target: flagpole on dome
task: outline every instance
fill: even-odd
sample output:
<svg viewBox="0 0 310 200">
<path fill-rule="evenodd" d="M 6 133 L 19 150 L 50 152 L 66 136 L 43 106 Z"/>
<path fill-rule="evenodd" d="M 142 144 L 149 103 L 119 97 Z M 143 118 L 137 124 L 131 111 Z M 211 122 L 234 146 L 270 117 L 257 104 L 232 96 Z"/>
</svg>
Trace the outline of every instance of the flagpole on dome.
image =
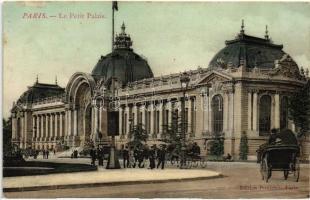
<svg viewBox="0 0 310 200">
<path fill-rule="evenodd" d="M 115 138 L 116 132 L 110 133 L 109 127 L 108 128 L 108 136 L 109 134 L 112 138 L 111 139 L 111 143 L 109 155 L 107 164 L 106 169 L 120 169 L 120 164 L 118 158 L 116 144 Z M 113 1 L 112 4 L 112 53 L 114 49 L 114 10 L 118 11 L 118 8 L 117 1 Z M 115 66 L 113 63 L 113 70 L 111 79 L 112 97 L 112 104 L 114 104 L 115 98 Z M 114 106 L 112 107 L 114 108 L 107 108 L 112 110 L 109 111 L 108 118 L 110 117 L 115 120 L 114 113 L 115 113 Z M 108 119 L 108 121 L 113 121 L 110 119 Z M 112 126 L 108 123 L 108 126 Z"/>
<path fill-rule="evenodd" d="M 114 12 L 115 10 L 118 11 L 118 5 L 117 1 L 113 1 L 112 4 L 112 52 L 114 49 Z"/>
</svg>

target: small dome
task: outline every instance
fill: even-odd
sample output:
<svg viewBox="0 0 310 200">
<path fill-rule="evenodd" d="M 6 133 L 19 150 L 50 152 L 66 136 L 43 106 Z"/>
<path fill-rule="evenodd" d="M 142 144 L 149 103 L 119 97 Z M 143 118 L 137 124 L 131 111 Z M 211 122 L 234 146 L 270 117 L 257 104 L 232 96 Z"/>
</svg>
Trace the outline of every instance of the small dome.
<svg viewBox="0 0 310 200">
<path fill-rule="evenodd" d="M 17 103 L 31 103 L 43 98 L 54 96 L 62 95 L 66 89 L 62 88 L 56 84 L 50 84 L 40 83 L 36 82 L 33 86 L 27 88 L 29 89 L 23 93 L 18 100 Z"/>
<path fill-rule="evenodd" d="M 226 46 L 216 54 L 210 62 L 209 65 L 210 68 L 225 68 L 228 66 L 239 67 L 242 61 L 248 68 L 254 68 L 254 67 L 266 69 L 275 67 L 275 61 L 281 59 L 286 53 L 282 50 L 284 45 L 279 45 L 273 44 L 269 38 L 267 28 L 265 38 L 260 38 L 251 36 L 244 34 L 243 25 L 242 29 L 238 35 L 234 40 L 230 40 L 225 42 Z"/>
<path fill-rule="evenodd" d="M 125 33 L 125 26 L 123 22 L 122 29 L 122 33 L 116 36 L 114 44 L 114 48 L 113 52 L 105 56 L 101 56 L 101 58 L 96 65 L 92 71 L 92 75 L 96 77 L 104 77 L 107 81 L 113 76 L 117 78 L 124 85 L 128 83 L 146 78 L 153 78 L 153 73 L 151 69 L 146 60 L 134 52 L 131 48 L 132 42 L 130 36 Z"/>
</svg>

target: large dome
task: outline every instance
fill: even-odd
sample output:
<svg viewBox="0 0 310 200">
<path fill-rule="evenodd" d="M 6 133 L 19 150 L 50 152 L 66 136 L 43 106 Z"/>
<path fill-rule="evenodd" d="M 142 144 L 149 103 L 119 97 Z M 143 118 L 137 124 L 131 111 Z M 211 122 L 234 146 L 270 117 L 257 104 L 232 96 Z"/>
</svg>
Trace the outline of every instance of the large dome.
<svg viewBox="0 0 310 200">
<path fill-rule="evenodd" d="M 226 46 L 216 54 L 210 62 L 208 67 L 215 68 L 224 68 L 228 66 L 236 67 L 240 67 L 241 62 L 245 63 L 246 67 L 250 68 L 254 68 L 254 67 L 266 69 L 275 67 L 275 61 L 281 59 L 286 53 L 282 49 L 284 45 L 279 45 L 273 44 L 268 35 L 268 31 L 266 30 L 265 38 L 260 38 L 251 36 L 244 34 L 243 26 L 240 33 L 234 40 L 230 40 L 225 42 Z"/>
<path fill-rule="evenodd" d="M 153 73 L 151 69 L 146 60 L 134 52 L 131 48 L 132 42 L 129 35 L 125 34 L 125 26 L 123 23 L 122 28 L 122 33 L 116 36 L 114 44 L 114 48 L 113 52 L 105 56 L 101 56 L 101 58 L 96 65 L 92 71 L 92 75 L 96 77 L 104 77 L 104 79 L 108 81 L 113 76 L 117 78 L 124 85 L 128 83 L 146 78 L 153 78 Z"/>
</svg>

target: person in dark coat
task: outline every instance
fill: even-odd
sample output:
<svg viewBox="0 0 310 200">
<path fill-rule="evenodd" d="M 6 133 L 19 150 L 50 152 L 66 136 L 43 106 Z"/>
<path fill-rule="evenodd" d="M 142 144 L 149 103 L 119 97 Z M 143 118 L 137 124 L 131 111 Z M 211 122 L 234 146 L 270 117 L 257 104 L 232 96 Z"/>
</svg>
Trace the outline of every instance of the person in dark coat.
<svg viewBox="0 0 310 200">
<path fill-rule="evenodd" d="M 166 151 L 164 146 L 163 145 L 159 151 L 158 152 L 158 156 L 157 154 L 158 162 L 157 167 L 158 169 L 161 164 L 161 169 L 164 169 L 165 159 Z"/>
<path fill-rule="evenodd" d="M 46 159 L 48 159 L 49 154 L 49 150 L 46 150 Z"/>
<path fill-rule="evenodd" d="M 129 166 L 129 153 L 128 146 L 126 146 L 123 150 L 122 154 L 123 152 L 123 166 L 124 168 L 128 168 Z"/>
<path fill-rule="evenodd" d="M 91 165 L 93 165 L 94 167 L 96 158 L 96 153 L 95 149 L 92 148 L 90 151 L 91 161 Z"/>
<path fill-rule="evenodd" d="M 154 169 L 155 167 L 155 160 L 156 156 L 155 147 L 154 144 L 151 148 L 151 150 L 150 150 L 148 155 L 149 157 L 150 165 L 150 169 Z"/>
<path fill-rule="evenodd" d="M 133 155 L 134 157 L 134 162 L 132 166 L 134 169 L 136 165 L 136 164 L 138 161 L 139 155 L 139 151 L 137 146 L 136 148 L 135 146 Z"/>
<path fill-rule="evenodd" d="M 141 147 L 139 147 L 138 152 L 138 167 L 140 168 L 144 168 L 144 162 L 143 164 L 144 158 L 144 149 Z"/>
<path fill-rule="evenodd" d="M 101 147 L 99 150 L 98 148 L 97 154 L 98 164 L 99 166 L 103 166 L 104 155 L 103 150 Z"/>
<path fill-rule="evenodd" d="M 43 155 L 43 159 L 47 158 L 46 157 L 46 153 L 44 149 L 42 151 Z"/>
<path fill-rule="evenodd" d="M 196 142 L 195 142 L 192 147 L 192 152 L 194 157 L 196 157 L 196 158 L 200 156 L 201 151 L 199 146 L 198 146 Z"/>
<path fill-rule="evenodd" d="M 268 144 L 274 144 L 275 143 L 278 136 L 277 131 L 276 129 L 272 129 L 271 132 L 271 133 L 268 140 Z"/>
</svg>

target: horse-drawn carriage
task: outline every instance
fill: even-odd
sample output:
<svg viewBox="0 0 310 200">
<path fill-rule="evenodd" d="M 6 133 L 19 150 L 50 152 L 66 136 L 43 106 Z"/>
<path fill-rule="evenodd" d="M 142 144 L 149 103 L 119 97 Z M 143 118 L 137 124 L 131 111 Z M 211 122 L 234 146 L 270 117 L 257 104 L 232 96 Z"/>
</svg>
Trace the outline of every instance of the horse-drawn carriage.
<svg viewBox="0 0 310 200">
<path fill-rule="evenodd" d="M 201 155 L 199 151 L 199 153 L 191 150 L 191 148 L 187 148 L 185 151 L 185 159 L 186 165 L 188 168 L 192 168 L 192 167 L 196 168 L 200 166 L 200 167 L 205 168 L 207 164 L 206 157 Z M 174 147 L 168 146 L 167 151 L 167 162 L 170 162 L 171 165 L 177 164 L 177 166 L 179 166 L 181 161 L 181 157 L 182 151 L 179 149 Z"/>
<path fill-rule="evenodd" d="M 260 147 L 257 152 L 257 160 L 260 165 L 260 170 L 262 177 L 267 183 L 272 174 L 272 171 L 283 171 L 285 181 L 291 173 L 296 182 L 298 182 L 299 178 L 300 171 L 299 156 L 300 149 L 298 145 L 297 141 L 293 133 L 289 130 L 286 130 L 274 136 L 280 140 L 276 141 L 270 144 L 265 144 Z"/>
</svg>

